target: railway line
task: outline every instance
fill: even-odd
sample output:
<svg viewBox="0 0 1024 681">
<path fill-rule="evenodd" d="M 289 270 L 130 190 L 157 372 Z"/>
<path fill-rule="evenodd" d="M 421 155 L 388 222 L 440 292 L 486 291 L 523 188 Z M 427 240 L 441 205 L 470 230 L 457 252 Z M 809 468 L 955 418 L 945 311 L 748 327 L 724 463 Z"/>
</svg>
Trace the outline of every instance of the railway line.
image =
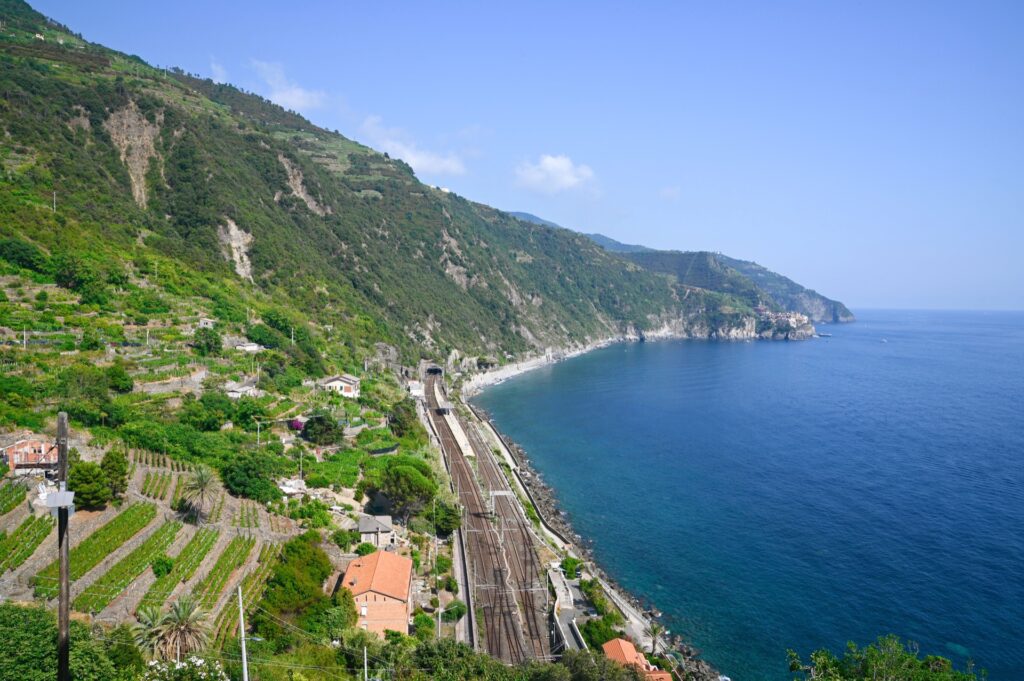
<svg viewBox="0 0 1024 681">
<path fill-rule="evenodd" d="M 466 523 L 464 531 L 471 570 L 474 602 L 482 614 L 485 646 L 490 654 L 513 665 L 528 659 L 550 659 L 551 653 L 547 622 L 547 591 L 529 524 L 492 453 L 476 430 L 469 427 L 454 413 L 447 417 L 438 413 L 439 405 L 446 404 L 436 376 L 428 376 L 425 393 L 429 416 L 441 441 L 465 512 Z M 477 471 L 469 464 L 466 455 L 476 457 Z M 454 420 L 462 438 L 456 435 L 449 418 Z M 468 441 L 470 452 L 463 451 Z"/>
</svg>

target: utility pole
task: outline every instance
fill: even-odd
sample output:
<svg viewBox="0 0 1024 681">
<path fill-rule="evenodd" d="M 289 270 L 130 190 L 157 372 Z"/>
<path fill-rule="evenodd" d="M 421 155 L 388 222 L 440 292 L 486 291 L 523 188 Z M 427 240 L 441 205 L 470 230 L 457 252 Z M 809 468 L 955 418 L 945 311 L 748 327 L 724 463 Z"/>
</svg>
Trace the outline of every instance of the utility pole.
<svg viewBox="0 0 1024 681">
<path fill-rule="evenodd" d="M 69 662 L 69 603 L 70 599 L 69 560 L 69 537 L 68 533 L 69 513 L 74 494 L 66 490 L 68 471 L 68 442 L 69 432 L 67 412 L 59 412 L 57 423 L 58 473 L 58 493 L 48 496 L 48 506 L 55 507 L 58 518 L 59 569 L 58 638 L 58 650 L 57 681 L 71 681 Z M 58 497 L 51 500 L 51 496 Z"/>
<path fill-rule="evenodd" d="M 239 616 L 239 632 L 241 648 L 242 666 L 242 675 L 243 681 L 248 681 L 247 655 L 246 650 L 245 632 L 244 611 L 241 586 L 239 584 L 237 594 L 238 594 Z"/>
<path fill-rule="evenodd" d="M 56 211 L 56 201 L 57 193 L 54 189 L 53 193 L 52 212 L 55 213 Z"/>
<path fill-rule="evenodd" d="M 368 681 L 368 669 L 367 648 L 364 644 L 364 681 Z"/>
</svg>

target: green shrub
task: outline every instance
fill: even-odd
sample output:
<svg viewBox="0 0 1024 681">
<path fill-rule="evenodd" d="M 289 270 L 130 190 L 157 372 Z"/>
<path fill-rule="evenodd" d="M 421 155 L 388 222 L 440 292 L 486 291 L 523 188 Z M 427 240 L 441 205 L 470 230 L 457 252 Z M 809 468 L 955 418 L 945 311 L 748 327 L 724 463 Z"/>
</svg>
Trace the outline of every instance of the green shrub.
<svg viewBox="0 0 1024 681">
<path fill-rule="evenodd" d="M 152 568 L 153 572 L 158 579 L 163 577 L 170 573 L 174 566 L 174 561 L 165 555 L 161 555 L 154 560 L 152 564 Z"/>
<path fill-rule="evenodd" d="M 461 600 L 455 599 L 446 606 L 441 616 L 443 621 L 448 622 L 456 622 L 466 615 L 468 610 L 466 605 Z"/>
</svg>

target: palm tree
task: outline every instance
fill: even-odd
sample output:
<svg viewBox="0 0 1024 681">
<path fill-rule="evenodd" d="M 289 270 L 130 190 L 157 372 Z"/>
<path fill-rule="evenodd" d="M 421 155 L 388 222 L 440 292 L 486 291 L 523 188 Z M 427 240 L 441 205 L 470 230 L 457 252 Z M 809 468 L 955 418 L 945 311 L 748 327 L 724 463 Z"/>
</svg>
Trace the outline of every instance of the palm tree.
<svg viewBox="0 0 1024 681">
<path fill-rule="evenodd" d="M 151 657 L 156 655 L 158 629 L 163 618 L 159 607 L 151 605 L 144 605 L 137 610 L 136 617 L 139 622 L 132 627 L 132 631 L 136 644 Z"/>
<path fill-rule="evenodd" d="M 649 625 L 645 628 L 644 633 L 651 638 L 651 655 L 656 655 L 656 649 L 659 641 L 659 637 L 665 632 L 665 627 L 657 621 L 652 620 Z"/>
<path fill-rule="evenodd" d="M 200 608 L 198 603 L 191 595 L 185 595 L 172 604 L 169 612 L 163 617 L 157 630 L 157 649 L 163 658 L 177 660 L 204 647 L 209 639 L 208 613 Z"/>
<path fill-rule="evenodd" d="M 203 513 L 208 502 L 215 492 L 216 478 L 211 468 L 201 464 L 193 473 L 185 483 L 182 496 L 189 505 L 197 520 L 201 521 Z"/>
</svg>

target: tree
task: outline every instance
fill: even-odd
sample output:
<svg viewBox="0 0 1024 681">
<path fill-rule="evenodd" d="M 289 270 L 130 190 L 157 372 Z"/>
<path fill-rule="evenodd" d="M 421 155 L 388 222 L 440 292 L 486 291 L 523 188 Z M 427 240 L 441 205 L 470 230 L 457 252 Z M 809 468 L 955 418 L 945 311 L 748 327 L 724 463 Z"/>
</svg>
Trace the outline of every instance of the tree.
<svg viewBox="0 0 1024 681">
<path fill-rule="evenodd" d="M 200 465 L 189 477 L 185 483 L 182 494 L 198 522 L 201 522 L 207 504 L 215 492 L 216 488 L 216 477 L 212 469 L 205 465 Z"/>
<path fill-rule="evenodd" d="M 142 605 L 136 612 L 137 623 L 132 627 L 132 631 L 136 645 L 150 657 L 155 657 L 157 653 L 158 637 L 158 629 L 162 619 L 162 615 L 159 606 L 149 605 Z"/>
<path fill-rule="evenodd" d="M 184 595 L 172 604 L 169 612 L 164 615 L 157 628 L 156 642 L 156 650 L 163 658 L 178 660 L 186 658 L 190 654 L 205 647 L 209 638 L 208 614 L 200 608 L 197 601 L 190 595 Z"/>
<path fill-rule="evenodd" d="M 112 499 L 118 499 L 127 490 L 129 465 L 127 456 L 123 450 L 111 449 L 104 454 L 100 467 L 105 477 Z"/>
<path fill-rule="evenodd" d="M 381 487 L 381 491 L 388 497 L 395 509 L 404 519 L 407 524 L 409 516 L 423 508 L 433 497 L 437 490 L 437 484 L 414 466 L 406 465 L 390 466 L 384 475 Z"/>
<path fill-rule="evenodd" d="M 973 681 L 978 678 L 972 670 L 962 672 L 954 669 L 951 661 L 945 658 L 930 655 L 920 659 L 915 644 L 902 642 L 895 634 L 881 637 L 874 643 L 862 648 L 853 643 L 849 643 L 843 657 L 839 658 L 829 651 L 821 649 L 811 653 L 809 664 L 804 665 L 797 653 L 791 650 L 787 651 L 790 671 L 802 674 L 811 679 L 825 679 L 829 681 L 859 681 L 863 679 L 895 679 L 911 681 Z"/>
<path fill-rule="evenodd" d="M 144 660 L 141 653 L 135 643 L 131 628 L 126 624 L 121 624 L 107 634 L 106 647 L 106 654 L 117 670 L 140 671 L 144 665 Z"/>
<path fill-rule="evenodd" d="M 664 633 L 665 627 L 657 621 L 652 620 L 645 628 L 644 634 L 651 638 L 651 655 L 657 655 L 657 646 L 659 641 L 659 637 Z"/>
<path fill-rule="evenodd" d="M 448 622 L 456 622 L 462 618 L 468 611 L 466 604 L 460 600 L 455 599 L 447 605 L 442 614 L 443 621 Z"/>
<path fill-rule="evenodd" d="M 220 354 L 222 346 L 222 340 L 220 332 L 213 328 L 199 328 L 195 332 L 192 345 L 196 352 L 201 356 L 216 356 Z"/>
<path fill-rule="evenodd" d="M 70 467 L 68 478 L 68 488 L 75 493 L 75 505 L 82 508 L 92 509 L 104 506 L 111 498 L 111 489 L 108 481 L 101 466 L 92 462 L 80 461 Z"/>
<path fill-rule="evenodd" d="M 414 435 L 422 430 L 422 426 L 418 418 L 416 411 L 415 403 L 412 399 L 408 397 L 394 404 L 389 415 L 390 426 L 395 436 L 400 438 L 410 435 Z"/>
<path fill-rule="evenodd" d="M 18 606 L 8 603 L 0 603 L 0 679 L 23 681 L 51 681 L 56 678 L 57 656 L 57 630 L 55 613 L 48 611 L 44 608 Z M 70 628 L 70 665 L 71 677 L 77 681 L 109 681 L 116 678 L 115 668 L 101 643 L 93 639 L 87 627 L 80 622 L 72 621 Z"/>
<path fill-rule="evenodd" d="M 434 529 L 439 536 L 445 536 L 449 535 L 461 526 L 461 508 L 457 504 L 449 504 L 439 499 L 433 504 L 432 513 L 432 518 Z"/>
<path fill-rule="evenodd" d="M 226 463 L 221 469 L 221 475 L 227 489 L 232 493 L 262 502 L 275 501 L 283 495 L 274 483 L 276 468 L 275 461 L 265 453 L 259 452 L 244 452 Z"/>
<path fill-rule="evenodd" d="M 33 244 L 14 238 L 0 239 L 0 258 L 18 266 L 38 272 L 42 272 L 46 269 L 48 258 L 40 249 Z"/>
<path fill-rule="evenodd" d="M 355 550 L 355 553 L 360 556 L 365 556 L 374 553 L 378 550 L 374 544 L 367 542 L 363 542 L 358 545 Z"/>
<path fill-rule="evenodd" d="M 320 445 L 328 445 L 340 442 L 343 438 L 343 429 L 331 415 L 323 413 L 316 413 L 309 418 L 304 425 L 302 431 L 302 437 L 308 441 Z"/>
<path fill-rule="evenodd" d="M 115 392 L 124 394 L 132 392 L 134 385 L 134 381 L 127 372 L 122 362 L 119 361 L 109 367 L 106 372 L 109 388 Z"/>
</svg>

